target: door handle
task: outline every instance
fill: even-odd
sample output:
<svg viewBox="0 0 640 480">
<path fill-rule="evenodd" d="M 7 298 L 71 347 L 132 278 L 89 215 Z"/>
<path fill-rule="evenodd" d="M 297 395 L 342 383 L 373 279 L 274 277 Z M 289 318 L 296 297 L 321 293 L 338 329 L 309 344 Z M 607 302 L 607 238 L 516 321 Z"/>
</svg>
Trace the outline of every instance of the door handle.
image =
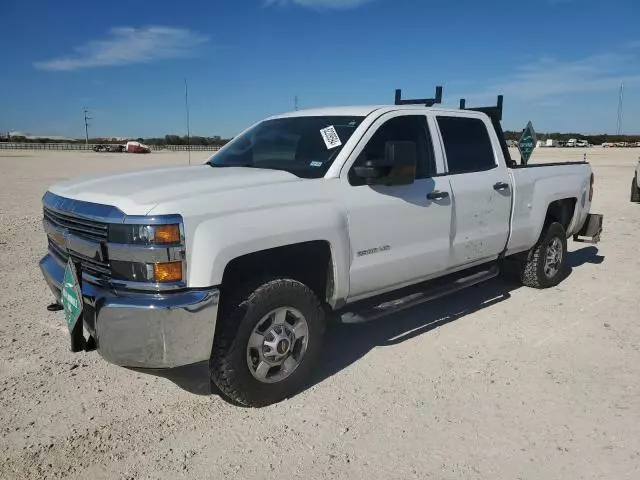
<svg viewBox="0 0 640 480">
<path fill-rule="evenodd" d="M 509 184 L 504 182 L 499 182 L 495 184 L 494 184 L 493 188 L 497 191 L 503 191 L 508 189 L 509 188 Z"/>
<path fill-rule="evenodd" d="M 426 195 L 426 198 L 430 200 L 441 200 L 449 197 L 449 193 L 448 192 L 434 191 Z"/>
</svg>

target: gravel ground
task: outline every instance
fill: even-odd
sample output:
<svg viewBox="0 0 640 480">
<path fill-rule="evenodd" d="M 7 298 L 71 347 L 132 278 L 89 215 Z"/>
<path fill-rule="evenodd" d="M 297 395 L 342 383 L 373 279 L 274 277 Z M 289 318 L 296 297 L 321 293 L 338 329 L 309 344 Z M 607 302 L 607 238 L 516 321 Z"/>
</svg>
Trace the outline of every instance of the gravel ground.
<svg viewBox="0 0 640 480">
<path fill-rule="evenodd" d="M 605 233 L 599 246 L 570 242 L 572 273 L 559 287 L 544 291 L 530 290 L 499 279 L 444 299 L 367 324 L 336 326 L 330 330 L 325 360 L 313 385 L 292 399 L 265 409 L 243 409 L 227 404 L 215 396 L 199 396 L 184 391 L 166 379 L 148 376 L 107 364 L 95 353 L 72 355 L 62 314 L 45 311 L 51 297 L 36 264 L 45 251 L 40 199 L 49 184 L 81 173 L 132 169 L 143 166 L 186 162 L 186 154 L 155 154 L 144 156 L 66 152 L 0 151 L 0 283 L 0 478 L 237 478 L 500 479 L 606 478 L 619 480 L 640 478 L 640 243 L 640 206 L 629 203 L 629 187 L 639 150 L 593 149 L 587 151 L 597 177 L 594 211 L 605 214 Z M 533 161 L 581 159 L 582 150 L 539 149 Z M 193 154 L 200 161 L 207 154 Z"/>
</svg>

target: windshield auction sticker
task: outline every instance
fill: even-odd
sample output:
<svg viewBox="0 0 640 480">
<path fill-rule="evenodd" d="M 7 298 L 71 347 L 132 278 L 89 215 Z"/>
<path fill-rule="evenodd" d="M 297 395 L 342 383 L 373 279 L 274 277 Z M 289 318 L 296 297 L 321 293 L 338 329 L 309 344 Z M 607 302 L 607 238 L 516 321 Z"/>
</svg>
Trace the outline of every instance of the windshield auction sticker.
<svg viewBox="0 0 640 480">
<path fill-rule="evenodd" d="M 327 149 L 332 149 L 338 147 L 342 145 L 342 143 L 334 126 L 332 125 L 319 131 L 326 145 Z"/>
</svg>

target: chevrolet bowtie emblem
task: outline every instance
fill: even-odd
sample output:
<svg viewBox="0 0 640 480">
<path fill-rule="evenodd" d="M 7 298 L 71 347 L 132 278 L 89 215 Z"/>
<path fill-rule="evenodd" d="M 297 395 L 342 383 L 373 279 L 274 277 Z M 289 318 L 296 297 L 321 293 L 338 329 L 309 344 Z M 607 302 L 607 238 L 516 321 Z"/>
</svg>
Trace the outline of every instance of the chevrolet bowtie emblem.
<svg viewBox="0 0 640 480">
<path fill-rule="evenodd" d="M 57 231 L 53 233 L 52 237 L 55 242 L 59 245 L 65 247 L 67 246 L 67 237 L 66 232 L 61 232 Z"/>
</svg>

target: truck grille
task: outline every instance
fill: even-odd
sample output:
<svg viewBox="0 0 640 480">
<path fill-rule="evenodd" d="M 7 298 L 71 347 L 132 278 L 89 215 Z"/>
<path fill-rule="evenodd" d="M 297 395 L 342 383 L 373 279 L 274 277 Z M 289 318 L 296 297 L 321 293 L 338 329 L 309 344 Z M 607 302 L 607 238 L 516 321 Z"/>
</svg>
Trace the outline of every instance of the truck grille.
<svg viewBox="0 0 640 480">
<path fill-rule="evenodd" d="M 56 227 L 62 230 L 67 230 L 72 235 L 96 242 L 106 242 L 108 234 L 108 226 L 106 223 L 78 217 L 53 210 L 45 206 L 44 209 L 44 218 Z"/>
<path fill-rule="evenodd" d="M 108 224 L 84 218 L 54 210 L 44 206 L 44 219 L 59 231 L 67 231 L 71 236 L 83 239 L 97 244 L 101 244 L 107 241 L 108 231 Z M 55 257 L 62 263 L 66 263 L 70 257 L 73 262 L 80 263 L 82 272 L 92 276 L 101 280 L 110 280 L 112 275 L 110 265 L 108 261 L 95 258 L 91 258 L 78 252 L 70 251 L 67 246 L 56 242 L 53 237 L 48 237 L 48 249 L 51 255 Z"/>
</svg>

